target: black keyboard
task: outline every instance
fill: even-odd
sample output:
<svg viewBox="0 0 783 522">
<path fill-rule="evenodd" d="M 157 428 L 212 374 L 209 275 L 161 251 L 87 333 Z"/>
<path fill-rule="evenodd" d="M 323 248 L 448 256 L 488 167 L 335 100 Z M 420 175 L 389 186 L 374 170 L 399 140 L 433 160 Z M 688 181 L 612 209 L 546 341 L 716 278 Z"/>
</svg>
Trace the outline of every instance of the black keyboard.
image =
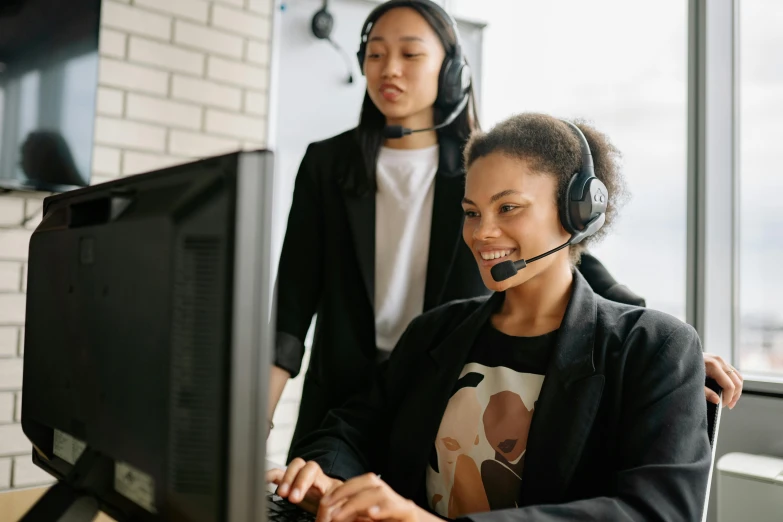
<svg viewBox="0 0 783 522">
<path fill-rule="evenodd" d="M 269 493 L 267 498 L 268 509 L 267 514 L 269 522 L 314 522 L 315 516 L 273 493 Z"/>
</svg>

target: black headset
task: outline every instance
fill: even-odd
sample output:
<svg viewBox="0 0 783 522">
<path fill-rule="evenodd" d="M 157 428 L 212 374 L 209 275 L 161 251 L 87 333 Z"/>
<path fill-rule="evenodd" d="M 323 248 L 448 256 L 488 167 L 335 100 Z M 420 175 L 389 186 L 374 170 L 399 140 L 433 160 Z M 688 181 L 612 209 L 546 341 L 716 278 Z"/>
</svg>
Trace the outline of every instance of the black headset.
<svg viewBox="0 0 783 522">
<path fill-rule="evenodd" d="M 374 23 L 384 14 L 391 9 L 399 7 L 410 7 L 415 9 L 422 5 L 427 5 L 440 12 L 444 19 L 449 21 L 457 43 L 452 50 L 446 49 L 446 56 L 440 69 L 438 91 L 435 105 L 441 109 L 450 110 L 465 100 L 469 93 L 471 85 L 471 72 L 462 52 L 457 24 L 453 18 L 438 4 L 429 0 L 390 0 L 374 8 L 368 16 L 362 27 L 360 46 L 357 54 L 360 70 L 364 74 L 363 68 L 369 35 Z"/>
<path fill-rule="evenodd" d="M 575 244 L 596 233 L 605 223 L 607 206 L 609 201 L 609 193 L 603 182 L 596 177 L 590 147 L 582 131 L 573 123 L 563 120 L 580 142 L 582 161 L 581 169 L 571 177 L 561 205 L 561 221 L 564 228 L 573 236 L 568 244 Z"/>
<path fill-rule="evenodd" d="M 606 212 L 609 200 L 609 193 L 603 182 L 595 176 L 593 161 L 589 145 L 583 133 L 577 126 L 570 122 L 562 120 L 578 138 L 580 145 L 582 163 L 579 171 L 572 175 L 562 200 L 559 203 L 559 212 L 562 225 L 571 236 L 568 241 L 544 253 L 528 259 L 522 259 L 515 261 L 505 261 L 492 266 L 491 273 L 494 280 L 498 282 L 511 278 L 520 270 L 525 268 L 528 264 L 553 254 L 567 247 L 578 243 L 597 232 L 604 225 L 606 218 Z"/>
</svg>

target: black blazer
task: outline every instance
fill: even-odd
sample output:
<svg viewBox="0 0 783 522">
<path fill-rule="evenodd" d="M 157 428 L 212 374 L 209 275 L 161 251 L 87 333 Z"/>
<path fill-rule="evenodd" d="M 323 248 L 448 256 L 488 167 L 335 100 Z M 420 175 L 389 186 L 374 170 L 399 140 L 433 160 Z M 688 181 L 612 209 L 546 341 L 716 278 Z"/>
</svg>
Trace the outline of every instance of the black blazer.
<svg viewBox="0 0 783 522">
<path fill-rule="evenodd" d="M 314 313 L 317 319 L 309 369 L 305 381 L 295 439 L 317 427 L 329 409 L 341 405 L 351 394 L 371 384 L 378 356 L 375 339 L 374 292 L 375 248 L 375 192 L 360 196 L 351 195 L 340 186 L 337 177 L 349 170 L 361 176 L 366 172 L 355 129 L 308 146 L 297 177 L 280 261 L 277 286 L 277 334 L 275 364 L 295 376 L 299 373 L 304 352 L 304 341 Z M 441 138 L 439 165 L 435 179 L 433 210 L 424 302 L 425 312 L 451 300 L 487 295 L 488 291 L 482 282 L 474 257 L 462 240 L 463 212 L 460 203 L 464 194 L 461 144 Z"/>
<path fill-rule="evenodd" d="M 579 272 L 575 273 L 572 293 L 530 426 L 519 508 L 466 516 L 476 522 L 498 522 L 574 520 L 699 520 L 703 508 L 710 461 L 706 406 L 703 389 L 705 377 L 700 341 L 694 329 L 667 314 L 605 300 L 594 293 Z M 503 293 L 491 296 L 449 304 L 413 320 L 384 367 L 371 394 L 356 397 L 341 408 L 330 412 L 320 430 L 301 440 L 299 456 L 319 463 L 327 474 L 345 479 L 370 471 L 381 473 L 384 480 L 399 493 L 427 509 L 424 474 L 446 404 L 478 333 L 504 299 Z"/>
</svg>

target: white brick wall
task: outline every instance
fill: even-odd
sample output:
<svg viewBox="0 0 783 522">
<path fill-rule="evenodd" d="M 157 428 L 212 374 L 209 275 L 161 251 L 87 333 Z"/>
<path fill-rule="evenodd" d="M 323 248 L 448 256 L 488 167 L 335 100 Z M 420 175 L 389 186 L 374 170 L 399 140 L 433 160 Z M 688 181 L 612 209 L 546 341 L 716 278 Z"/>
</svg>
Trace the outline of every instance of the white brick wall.
<svg viewBox="0 0 783 522">
<path fill-rule="evenodd" d="M 120 58 L 125 58 L 126 54 L 127 36 L 123 33 L 111 30 L 112 29 L 102 29 L 100 35 L 99 42 L 100 40 L 100 55 L 109 56 Z"/>
<path fill-rule="evenodd" d="M 3 200 L 3 204 L 0 207 L 0 226 L 12 226 L 22 221 L 24 214 L 24 208 L 25 200 L 21 198 L 7 197 Z"/>
<path fill-rule="evenodd" d="M 262 117 L 249 116 L 227 112 L 215 109 L 208 109 L 206 113 L 206 130 L 216 134 L 252 140 L 256 139 L 261 140 L 265 139 L 266 119 Z"/>
<path fill-rule="evenodd" d="M 209 52 L 213 54 L 219 54 L 236 59 L 241 59 L 243 53 L 244 39 L 226 32 L 206 27 L 201 25 L 179 20 L 176 20 L 174 28 L 174 43 L 177 44 Z"/>
<path fill-rule="evenodd" d="M 242 90 L 239 88 L 222 85 L 212 81 L 193 78 L 178 75 L 174 75 L 172 79 L 172 98 L 179 100 L 192 102 L 204 106 L 213 106 L 238 111 L 241 106 Z"/>
<path fill-rule="evenodd" d="M 167 41 L 170 39 L 171 27 L 171 17 L 162 16 L 145 9 L 122 5 L 112 1 L 105 0 L 102 5 L 102 27 L 114 28 L 126 33 L 137 34 L 154 37 Z M 166 3 L 168 0 L 160 0 L 160 3 Z"/>
<path fill-rule="evenodd" d="M 0 490 L 6 489 L 10 487 L 10 483 L 12 464 L 12 459 L 8 458 L 0 458 Z"/>
<path fill-rule="evenodd" d="M 2 317 L 5 323 L 23 325 L 25 316 L 25 295 L 20 292 L 18 293 L 14 293 L 0 294 L 0 317 Z"/>
<path fill-rule="evenodd" d="M 17 292 L 21 291 L 21 283 L 22 263 L 15 261 L 0 261 L 0 292 Z"/>
<path fill-rule="evenodd" d="M 263 42 L 250 41 L 248 42 L 247 57 L 248 61 L 261 65 L 268 65 L 269 61 L 270 48 L 268 44 Z"/>
<path fill-rule="evenodd" d="M 271 26 L 268 22 L 268 17 L 251 14 L 248 11 L 240 10 L 215 4 L 213 7 L 212 18 L 212 25 L 221 28 L 237 33 L 241 34 L 254 39 L 269 40 L 271 31 Z"/>
<path fill-rule="evenodd" d="M 17 391 L 21 389 L 22 379 L 22 359 L 18 358 L 2 358 L 0 361 L 0 391 Z M 0 453 L 2 450 L 3 439 L 0 439 Z"/>
<path fill-rule="evenodd" d="M 13 487 L 18 488 L 37 486 L 48 484 L 54 481 L 51 476 L 33 463 L 31 455 L 24 456 L 13 458 L 13 475 L 12 479 Z"/>
<path fill-rule="evenodd" d="M 34 230 L 40 222 L 42 218 L 43 199 L 46 194 L 44 193 L 36 193 L 26 198 L 25 213 L 25 218 L 26 222 L 23 226 L 30 231 Z"/>
<path fill-rule="evenodd" d="M 31 231 L 22 229 L 6 229 L 0 228 L 0 258 L 5 259 L 11 259 L 26 260 L 28 255 L 28 248 Z M 0 207 L 4 206 L 8 200 L 0 199 Z"/>
<path fill-rule="evenodd" d="M 182 163 L 190 160 L 180 157 L 142 153 L 130 151 L 125 151 L 124 156 L 123 171 L 123 175 L 129 175 L 147 172 Z"/>
<path fill-rule="evenodd" d="M 134 62 L 151 65 L 170 71 L 177 71 L 202 76 L 204 68 L 204 54 L 183 49 L 173 45 L 160 43 L 140 37 L 131 36 L 129 44 L 129 59 Z"/>
<path fill-rule="evenodd" d="M 18 332 L 19 328 L 14 326 L 0 326 L 0 358 L 12 357 L 16 356 L 18 349 L 18 341 L 19 337 Z"/>
<path fill-rule="evenodd" d="M 208 156 L 221 154 L 240 149 L 240 143 L 238 140 L 228 139 L 200 134 L 178 131 L 172 131 L 170 136 L 169 149 L 171 153 L 186 156 L 192 156 L 203 155 Z"/>
<path fill-rule="evenodd" d="M 0 424 L 0 441 L 3 441 L 0 450 L 0 457 L 11 456 L 24 453 L 29 447 L 29 441 L 22 431 L 21 424 L 12 423 L 14 424 Z"/>
<path fill-rule="evenodd" d="M 202 157 L 247 148 L 262 148 L 266 140 L 272 0 L 103 0 L 100 36 L 99 85 L 92 169 L 92 183 L 103 182 L 119 176 L 148 171 Z M 31 463 L 29 443 L 20 428 L 27 255 L 31 233 L 39 223 L 42 199 L 46 194 L 13 193 L 0 195 L 0 490 L 49 483 L 51 478 Z M 274 445 L 284 449 L 288 441 L 280 439 Z M 285 433 L 287 420 L 275 436 Z"/>
<path fill-rule="evenodd" d="M 99 84 L 103 86 L 109 86 L 122 88 L 132 91 L 166 95 L 168 91 L 168 74 L 162 71 L 128 63 L 104 58 L 99 61 Z"/>
<path fill-rule="evenodd" d="M 237 86 L 255 89 L 264 89 L 268 82 L 268 69 L 264 67 L 227 60 L 216 56 L 210 56 L 208 60 L 207 71 L 207 76 L 213 80 L 229 83 Z"/>
<path fill-rule="evenodd" d="M 134 4 L 151 10 L 173 15 L 176 17 L 194 20 L 203 24 L 207 23 L 208 18 L 209 2 L 202 0 L 135 0 Z"/>
<path fill-rule="evenodd" d="M 118 119 L 98 116 L 95 122 L 95 143 L 99 144 L 112 145 L 125 148 L 155 151 L 165 151 L 165 144 L 166 129 L 162 127 L 141 123 L 124 119 Z"/>
<path fill-rule="evenodd" d="M 109 176 L 116 176 L 120 174 L 120 165 L 122 150 L 118 148 L 94 145 L 92 167 L 94 174 L 99 174 Z"/>
<path fill-rule="evenodd" d="M 267 16 L 271 16 L 273 6 L 273 2 L 270 2 L 266 0 L 248 0 L 249 4 L 248 6 L 251 11 Z"/>
<path fill-rule="evenodd" d="M 102 87 L 98 89 L 97 96 L 97 105 L 96 109 L 98 114 L 102 115 L 117 116 L 122 116 L 124 109 L 125 101 L 125 96 L 124 92 L 119 90 Z"/>
<path fill-rule="evenodd" d="M 0 392 L 0 424 L 9 423 L 14 422 L 15 394 L 11 392 Z"/>
<path fill-rule="evenodd" d="M 213 4 L 221 4 L 230 5 L 238 7 L 241 7 L 245 4 L 244 0 L 214 0 Z"/>
<path fill-rule="evenodd" d="M 129 93 L 127 99 L 126 114 L 128 118 L 148 122 L 156 123 L 176 128 L 182 128 L 199 130 L 202 125 L 202 108 L 196 106 L 148 96 L 146 95 Z"/>
<path fill-rule="evenodd" d="M 268 98 L 266 93 L 247 91 L 245 94 L 245 112 L 256 115 L 262 115 L 266 114 L 266 108 L 268 104 Z"/>
</svg>

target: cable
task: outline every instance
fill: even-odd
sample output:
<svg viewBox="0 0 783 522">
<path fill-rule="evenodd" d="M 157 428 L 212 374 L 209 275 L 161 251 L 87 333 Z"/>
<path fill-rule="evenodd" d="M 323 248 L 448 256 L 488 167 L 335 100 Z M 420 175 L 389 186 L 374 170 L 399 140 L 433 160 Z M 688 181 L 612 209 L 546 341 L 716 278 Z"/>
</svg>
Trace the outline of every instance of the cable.
<svg viewBox="0 0 783 522">
<path fill-rule="evenodd" d="M 341 46 L 335 41 L 330 38 L 334 27 L 334 17 L 328 10 L 328 0 L 324 0 L 322 8 L 314 14 L 311 23 L 311 31 L 316 38 L 327 41 L 338 51 L 345 61 L 348 72 L 347 83 L 351 84 L 353 81 L 351 59 Z"/>
<path fill-rule="evenodd" d="M 348 73 L 347 83 L 351 84 L 353 83 L 352 66 L 352 62 L 349 56 L 345 50 L 336 42 L 329 37 L 328 36 L 327 40 L 341 55 L 345 61 Z"/>
</svg>

